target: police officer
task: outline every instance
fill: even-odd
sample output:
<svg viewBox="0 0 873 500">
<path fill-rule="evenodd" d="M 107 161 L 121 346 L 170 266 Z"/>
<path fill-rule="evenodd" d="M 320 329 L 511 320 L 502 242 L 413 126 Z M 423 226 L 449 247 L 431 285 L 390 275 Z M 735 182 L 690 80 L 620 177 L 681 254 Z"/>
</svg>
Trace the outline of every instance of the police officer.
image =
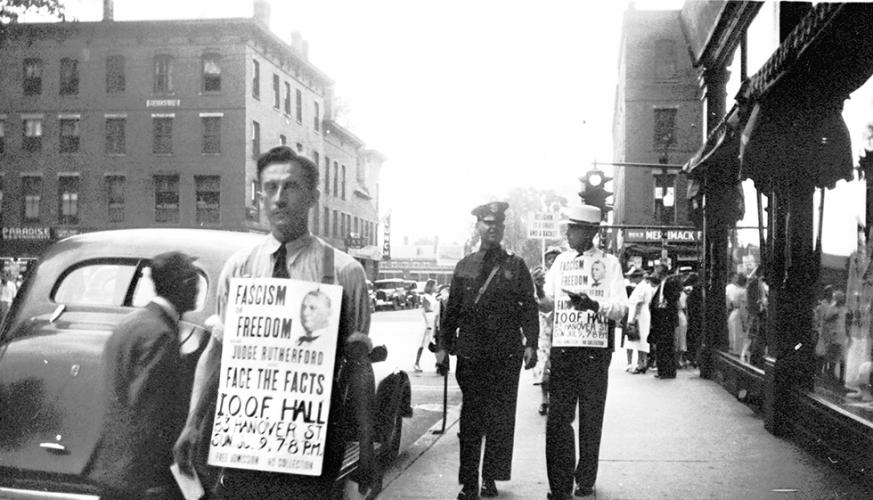
<svg viewBox="0 0 873 500">
<path fill-rule="evenodd" d="M 462 407 L 460 419 L 460 456 L 459 479 L 462 489 L 457 498 L 461 500 L 477 499 L 479 495 L 479 463 L 484 438 L 484 452 L 481 496 L 486 497 L 498 496 L 495 481 L 510 480 L 518 384 L 522 362 L 527 370 L 535 365 L 539 330 L 537 304 L 532 294 L 533 284 L 529 270 L 522 259 L 501 247 L 507 202 L 493 202 L 474 208 L 471 213 L 477 218 L 476 229 L 481 239 L 480 250 L 460 260 L 454 271 L 449 298 L 438 337 L 437 362 L 441 363 L 448 352 L 457 356 L 456 378 L 462 393 Z"/>
<path fill-rule="evenodd" d="M 621 320 L 627 311 L 627 299 L 621 266 L 617 258 L 595 247 L 592 242 L 599 230 L 601 212 L 597 207 L 586 205 L 570 207 L 566 233 L 570 250 L 561 253 L 548 271 L 543 285 L 536 285 L 541 311 L 556 311 L 552 338 L 550 386 L 550 404 L 546 429 L 546 450 L 547 472 L 550 489 L 549 500 L 568 500 L 572 494 L 583 496 L 592 494 L 597 475 L 603 416 L 607 391 L 608 371 L 614 345 L 613 337 L 615 322 Z M 575 456 L 573 422 L 577 407 L 579 415 L 578 463 Z M 573 492 L 574 478 L 577 488 Z"/>
</svg>

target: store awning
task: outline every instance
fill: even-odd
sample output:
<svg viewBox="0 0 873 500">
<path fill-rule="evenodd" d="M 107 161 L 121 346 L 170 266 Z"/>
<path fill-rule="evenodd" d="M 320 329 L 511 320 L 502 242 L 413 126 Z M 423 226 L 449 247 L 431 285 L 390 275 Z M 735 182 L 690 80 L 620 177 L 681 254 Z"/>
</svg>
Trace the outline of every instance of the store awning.
<svg viewBox="0 0 873 500">
<path fill-rule="evenodd" d="M 735 106 L 722 121 L 709 134 L 705 143 L 685 164 L 682 171 L 691 179 L 699 181 L 706 179 L 707 184 L 732 184 L 737 182 L 739 167 L 738 161 L 739 155 L 739 110 Z"/>
<path fill-rule="evenodd" d="M 756 103 L 742 134 L 740 145 L 740 178 L 754 180 L 759 189 L 768 190 L 772 181 L 777 180 L 807 179 L 817 187 L 830 187 L 840 179 L 851 179 L 853 166 L 851 143 L 848 129 L 842 117 L 842 100 L 823 102 L 805 100 L 801 102 L 785 99 L 784 94 L 781 99 L 766 100 Z"/>
</svg>

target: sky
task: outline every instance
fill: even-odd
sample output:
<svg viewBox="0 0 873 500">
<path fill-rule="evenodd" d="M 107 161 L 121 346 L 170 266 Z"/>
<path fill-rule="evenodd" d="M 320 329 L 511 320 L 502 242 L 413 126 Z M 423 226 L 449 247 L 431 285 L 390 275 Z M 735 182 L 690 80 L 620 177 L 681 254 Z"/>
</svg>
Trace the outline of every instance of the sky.
<svg viewBox="0 0 873 500">
<path fill-rule="evenodd" d="M 387 157 L 381 176 L 381 217 L 391 212 L 392 236 L 416 238 L 439 235 L 442 242 L 464 242 L 472 223 L 472 207 L 504 196 L 515 186 L 554 189 L 573 200 L 580 185 L 578 180 L 596 159 L 608 161 L 612 158 L 611 127 L 621 21 L 626 1 L 534 0 L 272 0 L 271 30 L 289 43 L 291 31 L 299 31 L 309 43 L 309 60 L 333 79 L 341 110 L 338 121 Z M 251 17 L 251 0 L 115 0 L 115 20 Z M 103 0 L 65 0 L 68 16 L 84 21 L 101 19 Z M 681 8 L 682 0 L 637 0 L 637 8 Z"/>
</svg>

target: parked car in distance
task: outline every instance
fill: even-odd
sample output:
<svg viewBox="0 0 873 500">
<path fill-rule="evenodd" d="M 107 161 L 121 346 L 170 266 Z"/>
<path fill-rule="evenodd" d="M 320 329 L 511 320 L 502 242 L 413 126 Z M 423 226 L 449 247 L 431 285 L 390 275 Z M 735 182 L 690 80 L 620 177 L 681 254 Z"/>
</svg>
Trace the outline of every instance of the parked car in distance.
<svg viewBox="0 0 873 500">
<path fill-rule="evenodd" d="M 111 331 L 127 314 L 144 305 L 155 295 L 148 273 L 149 259 L 158 253 L 177 249 L 197 257 L 195 263 L 200 274 L 200 292 L 195 309 L 185 314 L 179 326 L 184 377 L 178 383 L 189 395 L 196 363 L 210 336 L 202 324 L 214 311 L 219 273 L 225 261 L 237 250 L 255 245 L 264 236 L 250 233 L 194 229 L 134 229 L 80 234 L 57 242 L 44 255 L 25 280 L 0 333 L 0 498 L 98 499 L 104 492 L 103 486 L 87 478 L 87 468 L 101 433 L 104 410 L 102 351 Z M 411 416 L 409 379 L 403 371 L 373 364 L 375 388 L 373 418 L 377 458 L 384 464 L 395 459 L 399 451 L 403 416 Z M 357 467 L 358 443 L 348 442 L 339 483 Z M 209 439 L 204 439 L 197 470 L 208 490 L 217 471 L 204 463 Z M 188 402 L 178 409 L 179 431 L 187 413 Z M 156 491 L 148 498 L 166 498 L 167 492 Z M 213 410 L 204 426 L 210 429 Z M 373 348 L 372 355 L 385 347 Z"/>
<path fill-rule="evenodd" d="M 409 303 L 406 286 L 406 280 L 400 279 L 381 279 L 374 282 L 376 297 L 376 310 L 388 308 L 396 310 L 407 308 Z"/>
<path fill-rule="evenodd" d="M 369 300 L 370 311 L 371 313 L 376 311 L 376 294 L 373 282 L 367 279 L 368 296 Z"/>
</svg>

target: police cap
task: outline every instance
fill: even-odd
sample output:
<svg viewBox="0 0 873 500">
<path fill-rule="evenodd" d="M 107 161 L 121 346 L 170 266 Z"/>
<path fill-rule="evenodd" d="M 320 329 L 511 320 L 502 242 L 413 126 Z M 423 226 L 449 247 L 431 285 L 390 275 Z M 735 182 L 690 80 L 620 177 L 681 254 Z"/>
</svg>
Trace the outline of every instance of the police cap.
<svg viewBox="0 0 873 500">
<path fill-rule="evenodd" d="M 509 205 L 506 202 L 496 201 L 495 202 L 491 202 L 475 207 L 471 212 L 472 215 L 476 216 L 478 221 L 488 221 L 503 222 L 505 219 L 505 212 Z"/>
</svg>

